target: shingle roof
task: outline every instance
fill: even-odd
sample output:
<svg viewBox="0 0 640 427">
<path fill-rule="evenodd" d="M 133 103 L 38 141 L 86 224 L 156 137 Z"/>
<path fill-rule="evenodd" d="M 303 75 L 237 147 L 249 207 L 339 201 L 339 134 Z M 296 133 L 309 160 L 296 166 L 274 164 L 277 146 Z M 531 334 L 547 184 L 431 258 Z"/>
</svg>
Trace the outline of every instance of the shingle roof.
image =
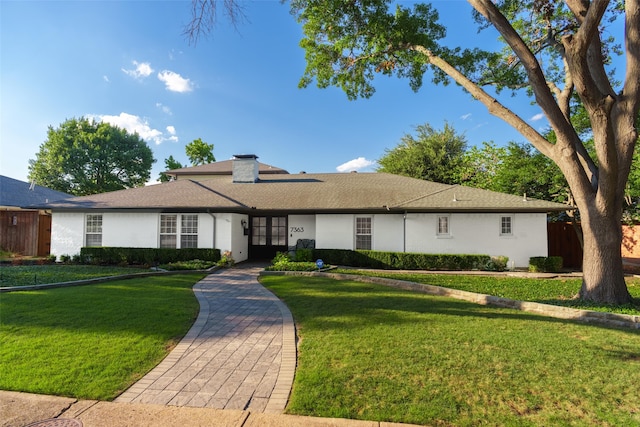
<svg viewBox="0 0 640 427">
<path fill-rule="evenodd" d="M 456 185 L 448 185 L 383 173 L 329 173 L 325 174 L 287 174 L 261 175 L 258 183 L 233 183 L 231 177 L 215 178 L 198 182 L 186 179 L 161 184 L 82 197 L 50 204 L 46 207 L 57 209 L 120 209 L 209 210 L 213 212 L 282 211 L 291 212 L 343 212 L 347 211 L 372 212 L 396 211 L 419 212 L 498 212 L 540 212 L 563 211 L 571 208 L 567 205 L 543 201 Z"/>
<path fill-rule="evenodd" d="M 188 167 L 166 171 L 165 173 L 172 176 L 205 175 L 232 175 L 233 160 L 225 160 L 202 165 Z M 277 167 L 262 163 L 258 163 L 259 167 L 259 174 L 288 174 L 288 171 Z"/>
<path fill-rule="evenodd" d="M 32 185 L 29 183 L 0 175 L 0 206 L 28 207 L 32 205 L 48 203 L 54 201 L 71 198 L 73 195 L 61 192 L 37 185 Z"/>
</svg>

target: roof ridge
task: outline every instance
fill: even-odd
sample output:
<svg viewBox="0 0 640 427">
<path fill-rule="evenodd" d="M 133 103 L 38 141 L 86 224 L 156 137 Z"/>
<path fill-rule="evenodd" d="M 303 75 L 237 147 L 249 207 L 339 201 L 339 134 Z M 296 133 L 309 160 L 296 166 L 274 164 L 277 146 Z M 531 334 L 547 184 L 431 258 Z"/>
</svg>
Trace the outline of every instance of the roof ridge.
<svg viewBox="0 0 640 427">
<path fill-rule="evenodd" d="M 248 207 L 246 204 L 242 203 L 241 202 L 223 194 L 201 183 L 201 182 L 190 179 L 188 179 L 188 181 L 196 185 L 225 199 L 240 206 L 247 208 Z"/>
<path fill-rule="evenodd" d="M 400 207 L 405 204 L 406 204 L 432 196 L 449 190 L 453 188 L 461 186 L 458 184 L 450 184 L 436 183 L 443 185 L 447 186 L 448 187 L 433 192 L 416 197 L 412 199 L 406 200 L 398 204 L 396 207 Z"/>
</svg>

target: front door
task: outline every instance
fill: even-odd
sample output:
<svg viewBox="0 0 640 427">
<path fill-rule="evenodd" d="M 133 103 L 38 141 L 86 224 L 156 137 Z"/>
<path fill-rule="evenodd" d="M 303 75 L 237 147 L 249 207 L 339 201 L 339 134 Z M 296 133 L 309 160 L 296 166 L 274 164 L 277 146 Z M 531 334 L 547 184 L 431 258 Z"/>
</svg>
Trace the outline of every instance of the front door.
<svg viewBox="0 0 640 427">
<path fill-rule="evenodd" d="M 288 248 L 287 243 L 287 216 L 261 216 L 251 218 L 251 226 L 249 252 L 250 259 L 255 260 L 272 260 L 275 256 L 276 252 L 287 252 Z"/>
</svg>

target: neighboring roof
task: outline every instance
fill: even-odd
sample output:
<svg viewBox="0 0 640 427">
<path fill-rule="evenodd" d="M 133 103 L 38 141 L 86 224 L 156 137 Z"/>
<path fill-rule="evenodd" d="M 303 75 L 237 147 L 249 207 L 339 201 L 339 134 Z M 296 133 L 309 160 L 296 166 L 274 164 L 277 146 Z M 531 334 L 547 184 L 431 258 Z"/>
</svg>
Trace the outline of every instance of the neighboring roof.
<svg viewBox="0 0 640 427">
<path fill-rule="evenodd" d="M 47 205 L 47 208 L 71 210 L 102 209 L 148 209 L 181 211 L 240 212 L 273 211 L 293 213 L 382 212 L 390 211 L 409 212 L 540 212 L 563 211 L 571 208 L 567 205 L 543 201 L 457 185 L 448 185 L 384 173 L 329 173 L 325 174 L 288 174 L 262 175 L 257 183 L 233 183 L 231 178 L 214 178 L 198 182 L 185 179 L 150 186 L 80 197 Z"/>
<path fill-rule="evenodd" d="M 0 175 L 0 206 L 22 207 L 23 208 L 38 204 L 43 204 L 55 201 L 74 197 L 73 195 L 43 187 Z"/>
<path fill-rule="evenodd" d="M 215 162 L 207 164 L 182 168 L 166 171 L 165 174 L 172 176 L 209 175 L 232 175 L 233 165 L 233 159 L 223 161 Z M 266 164 L 258 162 L 259 168 L 259 174 L 288 174 L 289 172 L 283 169 Z M 234 157 L 241 157 L 239 154 Z"/>
</svg>

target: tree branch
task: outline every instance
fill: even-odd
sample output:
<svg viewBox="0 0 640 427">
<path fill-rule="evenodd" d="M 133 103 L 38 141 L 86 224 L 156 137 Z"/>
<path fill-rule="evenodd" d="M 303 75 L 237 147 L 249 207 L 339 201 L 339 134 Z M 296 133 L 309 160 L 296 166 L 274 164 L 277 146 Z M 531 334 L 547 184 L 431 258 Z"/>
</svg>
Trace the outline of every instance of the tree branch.
<svg viewBox="0 0 640 427">
<path fill-rule="evenodd" d="M 423 46 L 411 46 L 409 48 L 423 54 L 428 58 L 430 63 L 440 69 L 468 91 L 473 96 L 485 105 L 488 109 L 490 113 L 504 120 L 517 130 L 534 145 L 537 149 L 548 157 L 552 156 L 551 150 L 553 146 L 532 127 L 516 114 L 488 94 L 480 87 L 475 83 L 469 79 L 446 61 L 433 53 Z"/>
<path fill-rule="evenodd" d="M 558 136 L 558 140 L 567 143 L 574 143 L 580 139 L 574 129 L 564 116 L 550 90 L 545 77 L 537 60 L 526 44 L 504 16 L 500 12 L 491 0 L 468 0 L 470 4 L 490 22 L 492 23 L 521 61 L 528 75 L 537 103 L 546 114 L 549 121 Z"/>
</svg>

